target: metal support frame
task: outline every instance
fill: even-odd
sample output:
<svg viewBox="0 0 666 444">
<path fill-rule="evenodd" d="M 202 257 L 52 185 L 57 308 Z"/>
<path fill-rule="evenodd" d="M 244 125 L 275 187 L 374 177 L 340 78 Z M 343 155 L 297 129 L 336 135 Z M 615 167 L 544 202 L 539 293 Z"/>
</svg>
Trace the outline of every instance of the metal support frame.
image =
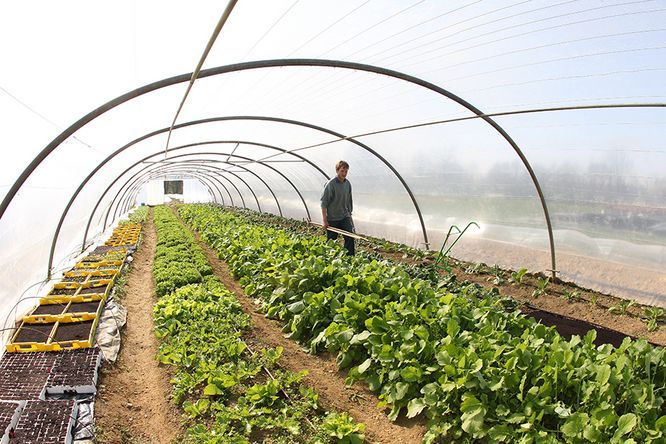
<svg viewBox="0 0 666 444">
<path fill-rule="evenodd" d="M 482 119 L 498 132 L 514 150 L 527 170 L 534 185 L 541 203 L 547 227 L 551 254 L 551 265 L 553 277 L 556 273 L 555 247 L 552 226 L 546 202 L 538 180 L 529 162 L 517 144 L 502 127 L 490 117 L 462 98 L 437 85 L 411 75 L 388 69 L 360 63 L 336 60 L 312 59 L 274 59 L 239 63 L 211 68 L 200 71 L 198 78 L 203 78 L 228 73 L 249 70 L 293 66 L 341 68 L 372 73 L 402 80 L 428 89 L 452 100 L 475 114 Z M 124 94 L 106 103 L 87 114 L 62 132 L 55 138 L 39 153 L 22 173 L 10 189 L 0 205 L 0 220 L 18 191 L 36 168 L 47 156 L 76 131 L 100 115 L 125 102 L 150 92 L 169 86 L 185 82 L 191 80 L 191 73 L 168 78 L 146 85 Z"/>
<path fill-rule="evenodd" d="M 155 164 L 155 169 L 160 168 L 165 171 L 172 171 L 166 168 L 178 168 L 182 169 L 188 167 L 202 168 L 206 171 L 211 171 L 211 173 L 221 171 L 225 171 L 220 168 L 203 164 L 199 164 L 194 160 L 190 161 L 184 161 L 172 164 L 159 166 L 159 164 Z M 113 216 L 113 220 L 115 220 L 117 216 L 117 211 L 122 208 L 125 208 L 129 200 L 131 200 L 132 192 L 124 194 L 128 197 L 120 199 Z M 257 196 L 249 185 L 241 178 L 231 172 L 227 172 L 236 177 L 248 187 L 256 202 L 259 211 L 261 212 L 261 208 Z M 244 200 L 240 191 L 233 182 L 223 175 L 218 176 L 228 181 L 236 190 L 239 194 L 243 203 L 243 207 L 246 208 Z M 149 174 L 155 170 L 149 170 L 143 174 Z M 137 179 L 136 182 L 143 178 L 143 175 Z M 131 185 L 127 190 L 128 192 L 131 188 Z M 122 210 L 120 214 L 124 214 Z M 104 230 L 107 227 L 103 227 Z"/>
<path fill-rule="evenodd" d="M 201 167 L 199 166 L 188 165 L 184 166 L 180 165 L 170 165 L 166 166 L 157 167 L 153 170 L 145 172 L 139 185 L 130 193 L 134 199 L 140 189 L 141 185 L 145 184 L 146 175 L 148 175 L 148 180 L 161 175 L 175 173 L 187 176 L 190 171 L 194 177 L 198 177 L 203 176 L 212 183 L 217 182 L 222 185 L 218 178 L 215 176 L 214 171 L 205 169 L 197 169 Z M 116 209 L 122 208 L 119 214 L 123 214 L 128 210 L 128 205 L 131 199 L 127 199 L 125 202 L 120 204 Z M 219 188 L 216 187 L 221 195 Z M 217 201 L 214 197 L 214 201 L 217 202 Z"/>
<path fill-rule="evenodd" d="M 208 170 L 198 170 L 196 165 L 193 170 L 191 165 L 170 165 L 145 172 L 142 176 L 137 178 L 129 185 L 126 195 L 116 208 L 116 210 L 120 210 L 119 214 L 123 214 L 130 209 L 135 202 L 137 196 L 143 185 L 148 181 L 161 176 L 169 174 L 179 174 L 187 177 L 189 171 L 196 172 L 206 171 L 206 176 L 210 178 L 215 178 L 215 172 Z M 210 172 L 211 176 L 207 176 Z"/>
<path fill-rule="evenodd" d="M 216 184 L 216 183 L 226 189 L 224 185 L 210 170 L 200 169 L 192 169 L 193 174 L 196 173 L 200 176 L 202 176 L 209 180 L 214 187 L 218 192 L 224 206 L 224 198 L 220 189 Z M 159 172 L 158 169 L 159 168 L 161 172 L 172 165 L 166 165 L 162 166 L 156 166 L 155 170 L 150 172 Z M 184 175 L 186 171 L 182 170 L 177 173 Z M 217 200 L 214 196 L 214 199 L 217 203 Z M 123 211 L 121 214 L 125 213 Z M 106 227 L 103 228 L 106 229 Z"/>
<path fill-rule="evenodd" d="M 302 201 L 308 220 L 311 220 L 310 211 L 299 189 L 295 186 L 293 182 L 279 170 L 264 162 L 256 162 L 275 172 L 283 178 L 294 190 Z M 193 144 L 189 144 L 172 148 L 169 150 L 172 151 L 189 148 L 197 146 L 212 144 L 232 143 L 236 143 L 239 141 L 210 141 L 206 142 L 200 142 Z M 177 156 L 173 156 L 169 158 L 170 160 L 176 158 L 191 155 L 218 155 L 222 154 L 226 156 L 231 155 L 228 153 L 206 152 L 201 152 L 197 153 L 190 153 Z M 115 183 L 126 172 L 138 164 L 156 155 L 161 154 L 159 151 L 158 153 L 152 154 L 142 159 L 134 164 L 119 176 L 113 183 Z M 250 161 L 254 161 L 254 159 L 234 154 L 232 157 L 234 157 Z M 265 145 L 249 142 L 240 142 L 255 145 L 265 146 Z M 108 215 L 108 211 L 104 224 L 106 226 Z M 147 168 L 143 168 L 140 172 L 145 170 Z M 320 172 L 326 177 L 323 171 Z"/>
<path fill-rule="evenodd" d="M 96 203 L 89 217 L 84 234 L 82 245 L 86 244 L 87 237 L 93 217 L 105 195 L 106 195 L 119 178 L 141 162 L 146 161 L 143 158 L 142 160 L 134 164 L 121 173 L 121 175 L 109 184 Z M 270 186 L 257 174 L 244 166 L 236 165 L 238 167 L 248 172 L 258 178 L 267 188 L 275 200 L 280 214 L 282 216 L 282 210 L 278 199 Z M 52 255 L 57 241 L 57 235 L 59 231 L 58 229 L 52 243 Z M 227 188 L 227 187 L 221 184 L 229 196 L 230 200 L 232 200 L 231 194 Z M 61 225 L 66 215 L 65 211 L 61 217 Z M 176 148 L 179 149 L 183 149 L 187 147 Z M 147 157 L 146 159 L 155 155 L 155 154 Z M 74 194 L 72 201 L 76 196 Z M 224 205 L 224 200 L 222 197 L 223 203 Z"/>
<path fill-rule="evenodd" d="M 348 137 L 343 134 L 328 128 L 306 122 L 297 120 L 268 116 L 238 115 L 240 116 L 223 116 L 192 121 L 183 123 L 174 128 L 182 128 L 187 126 L 224 121 L 250 120 L 251 121 L 265 121 L 289 124 L 304 127 L 335 136 L 348 141 L 357 146 L 370 153 L 390 169 L 399 181 L 407 193 L 413 205 L 420 223 L 424 240 L 424 244 L 428 247 L 429 241 L 422 212 L 414 194 L 409 186 L 397 169 L 375 150 L 366 144 L 352 137 Z"/>
<path fill-rule="evenodd" d="M 115 151 L 99 164 L 81 183 L 70 198 L 58 222 L 52 242 L 49 264 L 52 264 L 52 258 L 58 236 L 67 214 L 73 203 L 89 180 L 107 163 L 117 155 L 136 144 L 157 135 L 167 132 L 170 128 L 165 128 L 149 133 L 137 138 Z M 237 141 L 233 143 L 239 144 L 241 143 L 250 144 L 280 151 L 287 153 L 286 149 L 266 144 L 261 144 L 248 141 Z M 289 153 L 292 155 L 308 163 L 316 169 L 328 179 L 328 176 L 314 163 L 296 153 Z M 84 247 L 92 218 L 92 214 L 84 234 L 84 240 L 82 244 Z M 96 211 L 100 202 L 99 200 L 92 213 Z M 278 202 L 278 210 L 282 216 L 282 211 Z M 182 124 L 174 128 L 180 128 L 186 126 Z M 102 195 L 104 195 L 108 192 L 109 186 Z M 261 178 L 260 180 L 270 189 L 268 186 Z M 227 191 L 231 200 L 231 194 Z M 277 199 L 271 189 L 271 193 Z"/>
<path fill-rule="evenodd" d="M 207 162 L 202 162 L 198 160 L 187 160 L 176 162 L 170 162 L 169 165 L 178 166 L 182 167 L 185 166 L 195 166 L 199 168 L 209 168 L 214 175 L 216 174 L 220 176 L 220 177 L 224 177 L 224 173 L 230 174 L 236 178 L 244 184 L 248 189 L 252 195 L 254 199 L 257 206 L 259 212 L 262 213 L 261 205 L 256 194 L 251 186 L 240 176 L 231 171 L 227 171 L 221 168 L 211 165 Z M 256 177 L 260 178 L 261 177 L 255 174 Z M 210 162 L 219 163 L 216 161 L 212 161 Z M 247 168 L 245 171 L 249 171 Z M 251 170 L 250 172 L 254 174 Z M 115 213 L 114 218 L 115 220 Z"/>
</svg>

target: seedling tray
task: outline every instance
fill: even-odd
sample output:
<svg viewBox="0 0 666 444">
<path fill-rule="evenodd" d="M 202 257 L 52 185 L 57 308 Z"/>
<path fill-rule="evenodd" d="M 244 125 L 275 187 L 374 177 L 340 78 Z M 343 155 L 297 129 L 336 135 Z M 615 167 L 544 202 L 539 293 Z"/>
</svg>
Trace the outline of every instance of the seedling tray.
<svg viewBox="0 0 666 444">
<path fill-rule="evenodd" d="M 8 352 L 23 352 L 46 351 L 55 350 L 50 343 L 54 336 L 54 332 L 57 322 L 39 323 L 30 323 L 23 321 L 11 341 L 6 347 Z"/>
<path fill-rule="evenodd" d="M 0 362 L 0 400 L 7 401 L 18 401 L 44 399 L 46 382 L 57 361 L 58 357 L 61 353 L 43 352 L 36 352 L 32 353 L 5 353 Z"/>
<path fill-rule="evenodd" d="M 0 402 L 0 444 L 10 444 L 10 433 L 16 427 L 21 412 L 25 402 L 20 403 L 18 402 Z"/>
<path fill-rule="evenodd" d="M 74 400 L 50 400 L 48 401 L 28 401 L 19 418 L 14 435 L 14 442 L 25 444 L 72 444 L 72 431 L 77 417 L 78 407 Z"/>
<path fill-rule="evenodd" d="M 119 273 L 121 269 L 114 267 L 109 269 L 98 269 L 95 271 L 89 273 L 89 281 L 96 280 L 109 279 L 114 280 Z"/>
<path fill-rule="evenodd" d="M 99 301 L 81 302 L 71 302 L 66 309 L 66 313 L 77 314 L 77 315 L 88 314 L 93 314 L 98 316 L 103 308 L 104 301 L 100 300 Z"/>
<path fill-rule="evenodd" d="M 23 320 L 12 340 L 6 347 L 8 352 L 24 352 L 68 350 L 93 347 L 95 332 L 99 319 L 96 313 L 82 313 L 78 314 L 68 313 L 52 318 L 55 322 L 43 322 L 33 323 Z"/>
<path fill-rule="evenodd" d="M 94 343 L 94 337 L 99 318 L 96 316 L 92 319 L 81 322 L 74 322 L 68 323 L 64 322 L 60 322 L 54 334 L 53 343 L 59 350 L 68 350 L 93 347 Z"/>
<path fill-rule="evenodd" d="M 90 294 L 71 296 L 48 296 L 40 299 L 40 304 L 59 303 L 66 304 L 70 302 L 85 302 L 98 301 L 104 298 L 104 294 L 98 294 Z"/>
<path fill-rule="evenodd" d="M 74 282 L 63 282 L 54 284 L 52 288 L 46 296 L 74 296 L 78 291 L 82 284 Z"/>
<path fill-rule="evenodd" d="M 66 272 L 65 272 L 64 276 L 67 277 L 86 277 L 92 272 L 96 270 L 97 269 L 91 269 L 89 270 L 81 268 L 75 268 L 71 270 Z"/>
<path fill-rule="evenodd" d="M 113 280 L 109 279 L 101 279 L 103 280 L 89 281 L 82 285 L 78 295 L 86 297 L 92 295 L 97 294 L 102 295 L 102 299 L 106 299 L 111 288 L 113 284 Z"/>
<path fill-rule="evenodd" d="M 60 281 L 63 283 L 68 283 L 70 282 L 83 283 L 88 277 L 84 275 L 82 276 L 66 276 Z"/>
<path fill-rule="evenodd" d="M 102 261 L 87 262 L 85 261 L 79 262 L 75 264 L 75 268 L 96 269 L 102 267 L 121 267 L 124 261 L 120 260 L 104 260 Z"/>
<path fill-rule="evenodd" d="M 101 362 L 101 354 L 99 348 L 88 348 L 88 349 L 65 351 L 57 353 L 59 357 L 53 369 L 49 375 L 46 384 L 46 395 L 73 394 L 95 394 L 98 377 L 98 373 Z"/>
<path fill-rule="evenodd" d="M 37 306 L 30 314 L 29 316 L 48 315 L 57 315 L 63 313 L 67 308 L 67 303 L 63 304 L 64 303 L 54 303 L 50 304 L 45 304 Z"/>
</svg>

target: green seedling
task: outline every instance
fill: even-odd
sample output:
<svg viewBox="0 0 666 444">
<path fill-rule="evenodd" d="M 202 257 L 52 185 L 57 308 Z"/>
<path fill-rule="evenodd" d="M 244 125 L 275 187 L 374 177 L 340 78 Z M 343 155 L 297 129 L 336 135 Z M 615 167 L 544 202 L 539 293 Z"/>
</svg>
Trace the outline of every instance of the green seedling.
<svg viewBox="0 0 666 444">
<path fill-rule="evenodd" d="M 561 297 L 567 301 L 571 303 L 571 302 L 575 302 L 581 300 L 580 295 L 578 291 L 574 290 L 570 291 L 564 291 Z"/>
<path fill-rule="evenodd" d="M 608 309 L 609 312 L 622 316 L 626 314 L 628 309 L 635 304 L 635 301 L 631 300 L 624 300 L 620 302 L 619 302 L 617 306 L 613 306 Z"/>
<path fill-rule="evenodd" d="M 533 298 L 538 298 L 547 294 L 546 290 L 549 284 L 549 277 L 544 277 L 546 278 L 538 278 L 537 281 L 537 289 L 534 290 L 532 294 Z"/>
<path fill-rule="evenodd" d="M 518 284 L 522 283 L 522 280 L 528 271 L 528 269 L 526 268 L 522 268 L 516 272 L 511 273 L 510 282 L 514 284 Z"/>
<path fill-rule="evenodd" d="M 470 274 L 474 275 L 479 274 L 483 272 L 484 266 L 481 262 L 477 264 L 471 265 L 466 268 L 465 271 L 466 274 Z"/>
<path fill-rule="evenodd" d="M 491 282 L 495 285 L 502 285 L 506 282 L 505 277 L 505 273 L 498 265 L 494 265 L 491 270 L 491 272 L 492 276 L 487 279 Z"/>
<path fill-rule="evenodd" d="M 647 326 L 648 332 L 653 332 L 659 329 L 659 323 L 664 321 L 664 309 L 657 307 L 648 307 L 644 309 L 644 315 Z"/>
</svg>

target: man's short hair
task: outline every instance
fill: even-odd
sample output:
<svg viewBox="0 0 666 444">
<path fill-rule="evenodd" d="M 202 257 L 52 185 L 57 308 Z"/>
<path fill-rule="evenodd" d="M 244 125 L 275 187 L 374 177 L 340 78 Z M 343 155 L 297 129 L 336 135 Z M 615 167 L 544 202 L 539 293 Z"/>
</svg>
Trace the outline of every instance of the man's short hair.
<svg viewBox="0 0 666 444">
<path fill-rule="evenodd" d="M 341 160 L 337 162 L 335 167 L 336 171 L 337 171 L 342 168 L 349 169 L 349 165 L 346 161 L 342 160 Z"/>
</svg>

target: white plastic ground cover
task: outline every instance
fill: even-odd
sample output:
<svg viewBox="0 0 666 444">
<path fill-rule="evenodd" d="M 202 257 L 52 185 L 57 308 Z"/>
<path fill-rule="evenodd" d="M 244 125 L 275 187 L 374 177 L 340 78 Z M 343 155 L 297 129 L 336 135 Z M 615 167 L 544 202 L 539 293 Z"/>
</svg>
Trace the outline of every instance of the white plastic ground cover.
<svg viewBox="0 0 666 444">
<path fill-rule="evenodd" d="M 182 74 L 182 81 L 146 93 L 101 113 L 66 138 L 27 178 L 0 218 L 0 302 L 10 308 L 24 298 L 36 297 L 50 266 L 57 272 L 129 209 L 145 200 L 148 182 L 179 175 L 200 185 L 184 196 L 320 222 L 319 194 L 337 159 L 348 159 L 355 200 L 355 220 L 358 231 L 423 248 L 438 249 L 451 226 L 477 222 L 482 229 L 469 231 L 453 250 L 454 257 L 545 272 L 553 267 L 545 213 L 526 163 L 532 167 L 550 214 L 558 275 L 583 285 L 649 304 L 666 306 L 666 158 L 665 133 L 666 7 L 662 1 L 597 0 L 387 1 L 245 0 L 238 2 L 212 48 L 176 122 L 166 155 L 167 133 L 193 71 L 226 4 L 211 0 L 188 4 L 125 0 L 102 5 L 78 0 L 56 3 L 44 1 L 5 4 L 0 21 L 1 56 L 6 68 L 0 75 L 0 197 L 4 197 L 33 159 L 70 125 L 110 100 L 148 84 Z M 498 127 L 475 116 L 478 112 L 491 115 Z M 214 76 L 207 70 L 241 64 Z M 52 240 L 62 219 L 51 261 Z M 24 300 L 21 311 L 33 305 Z"/>
<path fill-rule="evenodd" d="M 101 314 L 96 333 L 95 342 L 95 346 L 100 348 L 103 361 L 109 363 L 114 363 L 118 356 L 121 344 L 121 331 L 127 320 L 127 310 L 114 299 L 108 299 Z"/>
</svg>

